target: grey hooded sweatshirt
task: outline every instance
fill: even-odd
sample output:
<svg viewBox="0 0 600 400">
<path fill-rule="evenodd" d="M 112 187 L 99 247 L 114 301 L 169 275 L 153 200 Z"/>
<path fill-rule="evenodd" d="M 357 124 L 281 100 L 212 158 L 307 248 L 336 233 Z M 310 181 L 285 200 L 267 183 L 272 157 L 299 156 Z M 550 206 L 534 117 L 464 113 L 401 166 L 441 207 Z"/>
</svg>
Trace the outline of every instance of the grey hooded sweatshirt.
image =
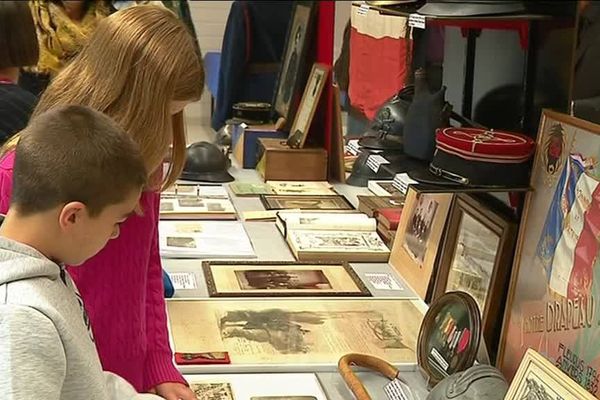
<svg viewBox="0 0 600 400">
<path fill-rule="evenodd" d="M 0 400 L 67 400 L 84 399 L 88 400 L 123 399 L 161 399 L 149 394 L 138 394 L 130 384 L 117 375 L 103 371 L 88 327 L 80 299 L 73 283 L 64 269 L 31 247 L 0 237 Z"/>
</svg>

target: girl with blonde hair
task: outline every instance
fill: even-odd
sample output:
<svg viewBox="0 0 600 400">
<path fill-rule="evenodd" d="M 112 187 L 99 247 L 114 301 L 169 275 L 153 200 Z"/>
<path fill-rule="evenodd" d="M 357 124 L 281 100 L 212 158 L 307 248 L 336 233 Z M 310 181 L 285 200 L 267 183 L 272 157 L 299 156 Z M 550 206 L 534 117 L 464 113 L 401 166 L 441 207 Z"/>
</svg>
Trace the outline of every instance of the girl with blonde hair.
<svg viewBox="0 0 600 400">
<path fill-rule="evenodd" d="M 140 203 L 142 212 L 129 218 L 121 225 L 119 238 L 112 241 L 97 255 L 85 263 L 85 268 L 68 269 L 82 294 L 104 369 L 121 375 L 139 391 L 152 391 L 168 399 L 196 399 L 172 361 L 172 354 L 168 340 L 161 265 L 158 245 L 159 189 L 173 183 L 181 173 L 185 159 L 185 133 L 183 128 L 182 111 L 186 104 L 200 99 L 204 81 L 201 57 L 187 28 L 171 11 L 159 6 L 145 5 L 128 8 L 103 19 L 79 54 L 51 83 L 41 98 L 34 116 L 61 105 L 74 104 L 89 106 L 110 116 L 130 134 L 139 145 L 152 183 L 143 194 Z M 14 156 L 14 141 L 6 146 L 0 165 L 0 212 L 7 212 L 10 197 Z M 86 179 L 86 171 L 73 171 L 73 179 Z M 163 178 L 162 167 L 165 158 L 171 159 L 168 171 Z"/>
</svg>

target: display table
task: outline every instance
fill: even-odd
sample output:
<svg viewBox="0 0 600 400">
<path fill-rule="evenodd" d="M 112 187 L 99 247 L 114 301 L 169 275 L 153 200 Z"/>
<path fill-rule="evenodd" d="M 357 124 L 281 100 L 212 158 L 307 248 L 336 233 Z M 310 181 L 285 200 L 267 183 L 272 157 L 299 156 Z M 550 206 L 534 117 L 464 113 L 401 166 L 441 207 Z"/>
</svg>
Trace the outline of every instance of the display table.
<svg viewBox="0 0 600 400">
<path fill-rule="evenodd" d="M 367 286 L 374 297 L 417 297 L 415 293 L 407 286 L 399 275 L 386 263 L 352 263 L 351 266 Z M 274 222 L 243 221 L 244 226 L 251 240 L 257 256 L 256 260 L 267 261 L 293 261 L 294 258 Z M 198 298 L 209 297 L 201 266 L 201 261 L 188 259 L 163 259 L 163 267 L 169 273 L 186 273 L 194 275 L 197 287 L 193 289 L 177 290 L 174 296 L 180 298 Z M 348 400 L 354 398 L 339 374 L 335 372 L 318 372 L 317 376 L 329 400 Z M 386 378 L 375 373 L 369 372 L 359 372 L 359 376 L 365 384 L 373 399 L 387 400 L 382 388 L 388 382 Z M 365 277 L 365 273 L 385 273 L 390 275 L 399 283 L 400 290 L 379 290 L 373 287 Z M 230 192 L 231 199 L 239 215 L 246 211 L 256 211 L 265 209 L 258 197 L 237 197 Z M 427 394 L 425 381 L 417 371 L 402 373 L 402 377 L 410 384 L 413 389 L 417 399 L 425 399 Z M 365 188 L 359 188 L 341 184 L 335 184 L 336 191 L 345 196 L 356 207 L 358 203 L 357 195 L 367 195 L 372 194 Z M 238 182 L 257 183 L 262 182 L 255 170 L 241 169 L 234 167 L 229 170 Z"/>
</svg>

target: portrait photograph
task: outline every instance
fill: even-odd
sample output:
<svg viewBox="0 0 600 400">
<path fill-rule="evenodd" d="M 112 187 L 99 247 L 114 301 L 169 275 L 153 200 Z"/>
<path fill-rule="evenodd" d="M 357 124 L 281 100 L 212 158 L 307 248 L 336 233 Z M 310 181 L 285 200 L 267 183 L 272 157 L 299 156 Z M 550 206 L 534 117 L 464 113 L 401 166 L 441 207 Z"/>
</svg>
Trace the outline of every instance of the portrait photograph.
<svg viewBox="0 0 600 400">
<path fill-rule="evenodd" d="M 438 205 L 434 195 L 427 194 L 423 194 L 418 196 L 417 204 L 413 211 L 406 229 L 404 244 L 409 253 L 418 264 L 422 264 L 424 260 L 425 252 L 433 221 L 435 217 Z"/>
<path fill-rule="evenodd" d="M 297 1 L 295 5 L 289 25 L 281 67 L 275 91 L 274 108 L 277 113 L 288 121 L 288 128 L 294 119 L 300 100 L 304 86 L 308 67 L 307 63 L 308 47 L 309 46 L 313 30 L 314 5 L 312 1 Z"/>
<path fill-rule="evenodd" d="M 389 263 L 409 284 L 421 298 L 428 300 L 427 296 L 431 297 L 431 292 L 427 290 L 433 284 L 434 272 L 437 254 L 442 242 L 444 230 L 454 195 L 450 193 L 430 193 L 417 191 L 414 186 L 409 186 L 403 210 L 400 219 L 396 235 L 392 245 Z"/>
<path fill-rule="evenodd" d="M 205 261 L 202 266 L 210 296 L 215 297 L 300 296 L 370 296 L 371 294 L 350 266 L 346 263 L 310 263 L 288 262 L 262 262 L 258 261 L 228 262 Z"/>
</svg>

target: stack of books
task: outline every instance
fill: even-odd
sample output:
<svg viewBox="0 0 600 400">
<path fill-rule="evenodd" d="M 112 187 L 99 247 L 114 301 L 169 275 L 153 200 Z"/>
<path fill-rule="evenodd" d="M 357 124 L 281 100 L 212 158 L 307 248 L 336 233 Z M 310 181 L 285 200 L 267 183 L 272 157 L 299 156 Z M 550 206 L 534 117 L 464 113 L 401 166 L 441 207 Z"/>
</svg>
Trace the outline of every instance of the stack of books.
<svg viewBox="0 0 600 400">
<path fill-rule="evenodd" d="M 376 232 L 380 235 L 386 245 L 391 248 L 393 243 L 404 203 L 404 197 L 398 196 L 358 196 L 359 204 L 357 209 L 370 217 L 375 218 L 377 222 Z"/>
</svg>

